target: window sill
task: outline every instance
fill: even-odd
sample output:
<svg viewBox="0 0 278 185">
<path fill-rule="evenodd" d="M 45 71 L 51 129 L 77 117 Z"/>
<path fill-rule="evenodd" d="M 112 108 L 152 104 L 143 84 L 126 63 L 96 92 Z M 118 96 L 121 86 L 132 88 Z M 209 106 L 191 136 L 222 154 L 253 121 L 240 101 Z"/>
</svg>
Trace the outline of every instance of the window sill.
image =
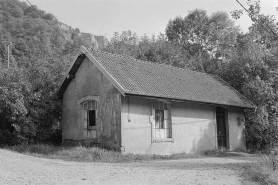
<svg viewBox="0 0 278 185">
<path fill-rule="evenodd" d="M 90 126 L 86 129 L 89 130 L 96 130 L 96 126 Z"/>
<path fill-rule="evenodd" d="M 152 141 L 152 143 L 156 143 L 165 142 L 174 142 L 174 139 L 172 138 L 153 138 Z"/>
</svg>

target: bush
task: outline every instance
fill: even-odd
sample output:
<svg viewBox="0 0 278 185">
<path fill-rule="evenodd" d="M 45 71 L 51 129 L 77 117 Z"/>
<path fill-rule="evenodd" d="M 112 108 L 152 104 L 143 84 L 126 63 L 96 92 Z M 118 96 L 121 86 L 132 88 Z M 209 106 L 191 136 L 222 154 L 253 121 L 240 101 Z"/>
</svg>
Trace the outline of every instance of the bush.
<svg viewBox="0 0 278 185">
<path fill-rule="evenodd" d="M 48 139 L 45 141 L 47 141 L 52 144 L 54 145 L 58 145 L 57 146 L 61 144 L 62 142 L 62 130 L 61 126 L 60 126 L 56 128 L 52 128 L 50 131 Z"/>
<path fill-rule="evenodd" d="M 53 154 L 59 150 L 59 148 L 51 145 L 41 144 L 33 144 L 21 143 L 23 144 L 13 146 L 9 148 L 20 153 L 34 153 L 38 154 L 49 155 Z"/>
<path fill-rule="evenodd" d="M 265 124 L 256 122 L 248 121 L 247 120 L 246 127 L 246 142 L 247 148 L 251 150 L 252 151 L 270 151 L 277 146 L 278 142 L 278 134 L 277 136 L 278 130 L 278 126 L 275 122 L 273 123 L 269 123 Z"/>
</svg>

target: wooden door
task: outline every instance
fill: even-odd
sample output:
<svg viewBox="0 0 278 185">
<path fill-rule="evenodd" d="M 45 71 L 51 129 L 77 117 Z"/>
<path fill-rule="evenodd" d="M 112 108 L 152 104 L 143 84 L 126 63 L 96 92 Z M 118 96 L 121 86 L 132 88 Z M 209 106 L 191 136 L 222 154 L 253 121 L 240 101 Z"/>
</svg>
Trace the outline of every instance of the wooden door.
<svg viewBox="0 0 278 185">
<path fill-rule="evenodd" d="M 221 107 L 217 107 L 216 110 L 216 114 L 217 130 L 217 137 L 218 145 L 218 149 L 226 149 L 227 147 L 227 143 L 226 126 L 225 109 Z"/>
</svg>

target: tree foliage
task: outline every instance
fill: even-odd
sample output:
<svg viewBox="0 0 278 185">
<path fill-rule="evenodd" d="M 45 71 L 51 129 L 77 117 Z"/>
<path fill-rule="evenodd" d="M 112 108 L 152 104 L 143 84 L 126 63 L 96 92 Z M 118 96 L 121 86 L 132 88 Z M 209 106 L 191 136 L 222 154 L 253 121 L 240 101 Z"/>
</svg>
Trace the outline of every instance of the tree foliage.
<svg viewBox="0 0 278 185">
<path fill-rule="evenodd" d="M 61 117 L 61 101 L 56 97 L 55 93 L 59 85 L 60 80 L 64 74 L 73 56 L 78 50 L 77 50 L 82 43 L 78 37 L 74 28 L 66 32 L 60 29 L 57 19 L 52 14 L 46 13 L 38 8 L 39 13 L 57 30 L 65 36 L 70 35 L 75 35 L 73 40 L 66 41 L 37 14 L 33 7 L 27 5 L 26 3 L 15 0 L 0 0 L 0 144 L 17 144 L 23 142 L 49 142 L 51 141 L 62 142 L 59 140 L 61 129 L 60 121 Z M 8 68 L 7 63 L 8 56 L 7 49 L 7 44 L 10 44 L 10 68 Z"/>
<path fill-rule="evenodd" d="M 256 150 L 263 150 L 277 146 L 278 142 L 278 124 L 277 120 L 278 116 L 278 99 L 277 95 L 278 75 L 277 38 L 269 28 L 270 28 L 277 34 L 278 29 L 277 24 L 273 16 L 268 16 L 261 14 L 259 1 L 254 1 L 248 0 L 248 7 L 249 15 L 253 23 L 246 34 L 242 34 L 238 37 L 236 55 L 230 62 L 222 75 L 231 84 L 248 98 L 256 104 L 257 108 L 253 111 L 246 111 L 246 139 L 248 148 Z M 244 10 L 236 10 L 231 13 L 234 18 L 238 19 L 244 12 Z"/>
<path fill-rule="evenodd" d="M 235 45 L 237 36 L 239 33 L 239 28 L 235 26 L 233 21 L 229 17 L 227 13 L 223 12 L 216 12 L 209 16 L 207 14 L 204 10 L 197 9 L 192 11 L 185 17 L 177 17 L 169 22 L 166 28 L 166 34 L 169 41 L 173 44 L 178 46 L 183 52 L 189 60 L 188 61 L 192 69 L 205 72 L 213 72 L 220 61 L 227 59 L 234 54 L 233 46 Z"/>
</svg>

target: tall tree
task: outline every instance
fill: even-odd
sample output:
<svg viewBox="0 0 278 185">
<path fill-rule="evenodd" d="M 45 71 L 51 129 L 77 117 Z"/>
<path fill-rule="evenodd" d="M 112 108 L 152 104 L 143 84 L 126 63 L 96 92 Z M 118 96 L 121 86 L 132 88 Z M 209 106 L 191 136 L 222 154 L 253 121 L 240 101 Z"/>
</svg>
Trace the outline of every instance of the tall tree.
<svg viewBox="0 0 278 185">
<path fill-rule="evenodd" d="M 229 17 L 227 13 L 223 12 L 217 12 L 208 17 L 207 13 L 203 10 L 197 9 L 192 11 L 185 17 L 177 17 L 169 22 L 166 29 L 166 33 L 168 40 L 174 44 L 179 46 L 186 54 L 193 69 L 201 71 L 209 72 L 213 72 L 214 68 L 211 68 L 211 66 L 218 66 L 213 64 L 228 58 L 232 55 L 233 51 L 233 46 L 235 45 L 237 36 L 239 32 L 239 28 L 235 26 L 233 21 Z"/>
<path fill-rule="evenodd" d="M 278 145 L 278 98 L 277 94 L 278 76 L 277 39 L 275 35 L 278 31 L 276 23 L 272 16 L 266 16 L 260 13 L 260 1 L 253 1 L 249 0 L 246 9 L 253 23 L 246 34 L 242 34 L 238 36 L 236 53 L 232 60 L 227 64 L 222 76 L 224 78 L 237 89 L 257 105 L 257 107 L 254 111 L 248 110 L 246 112 L 246 139 L 248 148 L 256 150 L 264 150 Z M 245 10 L 236 10 L 231 13 L 234 18 L 238 19 Z"/>
</svg>

